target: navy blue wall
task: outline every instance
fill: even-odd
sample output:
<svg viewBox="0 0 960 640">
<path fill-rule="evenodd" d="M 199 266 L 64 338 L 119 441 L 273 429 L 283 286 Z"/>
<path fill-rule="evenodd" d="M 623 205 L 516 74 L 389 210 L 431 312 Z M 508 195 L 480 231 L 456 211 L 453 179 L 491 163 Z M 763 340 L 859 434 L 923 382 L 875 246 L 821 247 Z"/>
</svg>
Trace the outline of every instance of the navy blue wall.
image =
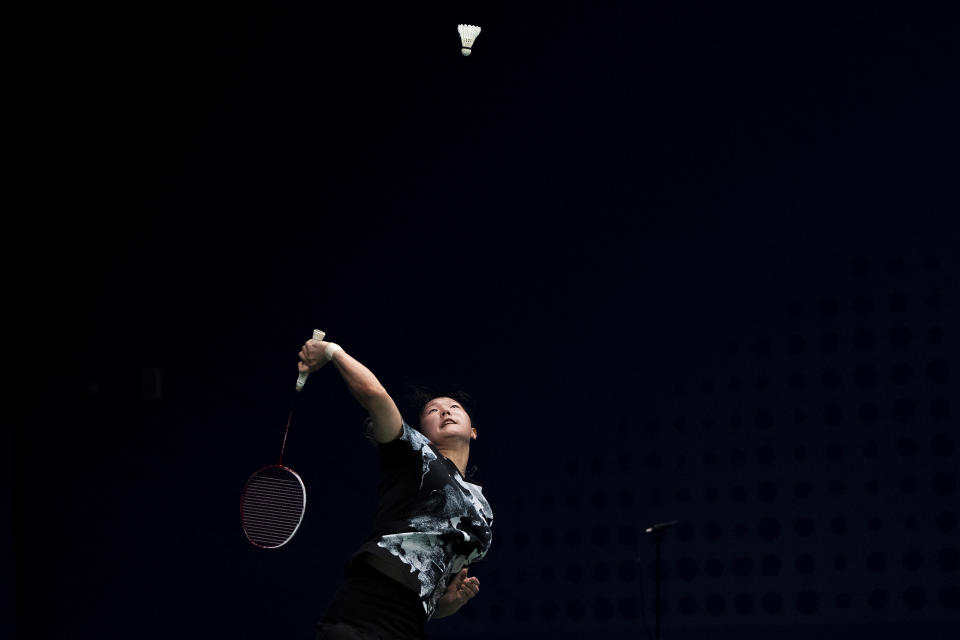
<svg viewBox="0 0 960 640">
<path fill-rule="evenodd" d="M 267 14 L 235 8 L 76 13 L 51 26 L 49 69 L 51 99 L 37 109 L 57 180 L 43 192 L 68 216 L 25 220 L 32 260 L 45 255 L 55 274 L 14 277 L 27 366 L 9 447 L 15 596 L 18 629 L 24 637 L 309 637 L 351 553 L 368 531 L 375 494 L 376 451 L 361 438 L 363 414 L 331 368 L 312 375 L 293 423 L 285 459 L 306 481 L 309 508 L 298 536 L 281 550 L 266 553 L 247 544 L 237 519 L 240 490 L 249 474 L 278 456 L 299 346 L 318 327 L 372 369 L 392 392 L 413 381 L 460 381 L 480 399 L 479 436 L 470 458 L 495 512 L 493 550 L 476 568 L 481 594 L 456 616 L 430 623 L 431 637 L 646 637 L 653 627 L 653 542 L 644 527 L 679 519 L 663 538 L 665 638 L 946 636 L 960 627 L 957 515 L 958 279 L 955 49 L 948 16 L 871 4 L 869 9 L 568 2 L 538 6 L 293 6 Z M 472 57 L 461 57 L 454 26 L 464 20 L 484 26 Z"/>
</svg>

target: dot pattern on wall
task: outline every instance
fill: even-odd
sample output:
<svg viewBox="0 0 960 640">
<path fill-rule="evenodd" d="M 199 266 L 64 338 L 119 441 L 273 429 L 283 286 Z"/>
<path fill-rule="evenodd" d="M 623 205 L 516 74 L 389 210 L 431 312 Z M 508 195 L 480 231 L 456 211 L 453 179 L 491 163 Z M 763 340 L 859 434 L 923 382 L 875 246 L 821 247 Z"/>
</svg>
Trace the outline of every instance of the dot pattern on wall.
<svg viewBox="0 0 960 640">
<path fill-rule="evenodd" d="M 675 628 L 874 620 L 909 621 L 923 615 L 960 622 L 960 554 L 957 488 L 960 465 L 957 418 L 960 321 L 955 268 L 936 255 L 907 255 L 855 260 L 846 273 L 807 298 L 785 304 L 778 321 L 723 343 L 722 355 L 699 364 L 688 378 L 666 382 L 639 414 L 616 422 L 616 445 L 597 447 L 583 441 L 555 462 L 556 473 L 514 505 L 523 518 L 500 524 L 495 542 L 502 571 L 482 584 L 494 596 L 467 606 L 470 629 L 632 629 L 653 624 L 654 576 L 653 542 L 643 528 L 657 522 L 680 520 L 664 534 L 662 572 L 665 622 Z M 635 399 L 637 389 L 610 392 Z M 590 415 L 570 418 L 591 425 Z"/>
</svg>

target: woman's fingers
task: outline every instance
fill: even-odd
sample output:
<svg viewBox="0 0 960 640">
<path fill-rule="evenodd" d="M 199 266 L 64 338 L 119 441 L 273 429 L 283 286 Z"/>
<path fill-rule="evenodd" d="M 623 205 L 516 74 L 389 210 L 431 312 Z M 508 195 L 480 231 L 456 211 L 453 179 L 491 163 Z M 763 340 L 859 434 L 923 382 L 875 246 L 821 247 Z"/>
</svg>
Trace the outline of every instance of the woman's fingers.
<svg viewBox="0 0 960 640">
<path fill-rule="evenodd" d="M 479 581 L 475 578 L 470 578 L 463 581 L 463 587 L 462 591 L 468 600 L 478 594 L 479 590 Z"/>
<path fill-rule="evenodd" d="M 328 361 L 324 355 L 324 350 L 330 343 L 311 339 L 304 342 L 302 347 L 298 354 L 300 361 L 298 364 L 298 373 L 309 373 L 317 370 L 325 365 Z"/>
<path fill-rule="evenodd" d="M 322 355 L 323 351 L 329 343 L 311 340 L 306 342 L 305 342 L 300 352 L 300 357 L 304 359 L 305 361 L 311 359 L 317 359 Z"/>
</svg>

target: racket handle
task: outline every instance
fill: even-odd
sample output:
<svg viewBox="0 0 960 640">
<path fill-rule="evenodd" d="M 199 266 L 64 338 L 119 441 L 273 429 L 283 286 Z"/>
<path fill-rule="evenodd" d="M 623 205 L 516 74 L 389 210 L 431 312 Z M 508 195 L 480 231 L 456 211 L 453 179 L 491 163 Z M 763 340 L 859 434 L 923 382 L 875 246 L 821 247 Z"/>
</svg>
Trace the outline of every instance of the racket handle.
<svg viewBox="0 0 960 640">
<path fill-rule="evenodd" d="M 309 372 L 303 372 L 299 374 L 296 385 L 296 389 L 298 392 L 301 391 L 308 377 Z M 314 329 L 312 340 L 322 341 L 325 336 L 325 332 Z"/>
</svg>

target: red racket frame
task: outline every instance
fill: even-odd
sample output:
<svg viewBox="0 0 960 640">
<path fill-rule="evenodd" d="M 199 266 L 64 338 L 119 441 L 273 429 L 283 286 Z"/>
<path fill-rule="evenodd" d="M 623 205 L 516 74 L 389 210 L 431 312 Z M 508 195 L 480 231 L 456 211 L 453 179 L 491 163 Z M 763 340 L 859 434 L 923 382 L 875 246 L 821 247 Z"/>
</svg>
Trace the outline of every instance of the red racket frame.
<svg viewBox="0 0 960 640">
<path fill-rule="evenodd" d="M 288 543 L 295 535 L 302 523 L 306 508 L 306 490 L 302 478 L 293 469 L 281 464 L 274 464 L 265 466 L 251 474 L 244 486 L 241 496 L 240 506 L 241 510 L 241 524 L 245 536 L 250 543 L 261 549 L 276 549 Z M 244 503 L 251 480 L 255 477 L 268 469 L 280 469 L 293 475 L 299 483 L 301 487 L 303 495 L 303 502 L 299 518 L 296 526 L 283 542 L 277 545 L 263 545 L 253 540 L 244 525 L 245 519 Z"/>
</svg>

